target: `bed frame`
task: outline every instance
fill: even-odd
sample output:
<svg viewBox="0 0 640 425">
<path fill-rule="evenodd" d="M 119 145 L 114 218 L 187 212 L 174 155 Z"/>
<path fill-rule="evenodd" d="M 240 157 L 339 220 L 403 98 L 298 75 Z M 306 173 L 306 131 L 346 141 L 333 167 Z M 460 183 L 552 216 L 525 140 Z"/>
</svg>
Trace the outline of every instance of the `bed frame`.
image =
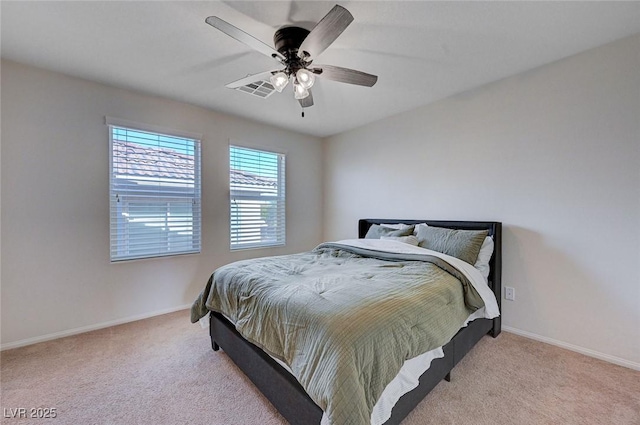
<svg viewBox="0 0 640 425">
<path fill-rule="evenodd" d="M 293 425 L 319 424 L 323 413 L 293 376 L 262 350 L 244 339 L 236 330 L 234 326 L 219 313 L 212 312 L 210 316 L 210 332 L 213 351 L 222 348 L 225 352 L 287 420 Z M 433 360 L 431 366 L 419 379 L 419 386 L 402 396 L 394 407 L 390 418 L 384 425 L 395 425 L 400 423 L 429 392 L 443 379 L 450 381 L 452 369 L 484 335 L 489 334 L 495 338 L 501 331 L 501 317 L 493 319 L 477 319 L 461 330 L 443 348 L 445 357 Z M 411 224 L 426 223 L 431 226 L 470 230 L 488 230 L 495 243 L 494 253 L 490 261 L 489 285 L 493 291 L 500 307 L 501 297 L 501 233 L 502 227 L 500 222 L 467 221 L 403 220 L 398 219 L 360 219 L 359 224 L 359 237 L 363 238 L 371 224 L 396 223 L 404 223 Z"/>
</svg>

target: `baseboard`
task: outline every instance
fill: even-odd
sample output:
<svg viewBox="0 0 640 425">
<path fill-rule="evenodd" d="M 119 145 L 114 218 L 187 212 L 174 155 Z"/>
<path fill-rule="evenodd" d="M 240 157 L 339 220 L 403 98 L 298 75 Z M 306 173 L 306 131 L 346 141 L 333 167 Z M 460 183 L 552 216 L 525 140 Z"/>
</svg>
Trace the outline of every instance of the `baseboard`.
<svg viewBox="0 0 640 425">
<path fill-rule="evenodd" d="M 175 307 L 120 319 L 72 329 L 31 338 L 29 338 L 1 345 L 0 347 L 0 351 L 16 348 L 65 337 L 110 327 L 145 319 L 187 309 L 191 307 L 191 304 L 188 304 Z"/>
<path fill-rule="evenodd" d="M 502 330 L 507 332 L 552 345 L 592 357 L 621 366 L 640 371 L 640 363 L 634 362 L 606 354 L 582 347 L 557 340 L 514 328 L 502 325 Z"/>
</svg>

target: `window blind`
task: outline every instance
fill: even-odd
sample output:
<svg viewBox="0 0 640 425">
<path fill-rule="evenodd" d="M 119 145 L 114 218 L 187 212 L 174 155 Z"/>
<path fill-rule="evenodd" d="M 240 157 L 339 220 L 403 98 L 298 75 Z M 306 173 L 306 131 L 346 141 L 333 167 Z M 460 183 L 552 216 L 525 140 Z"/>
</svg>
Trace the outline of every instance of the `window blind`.
<svg viewBox="0 0 640 425">
<path fill-rule="evenodd" d="M 286 240 L 285 187 L 285 154 L 252 149 L 230 145 L 230 249 L 240 249 L 284 245 Z"/>
<path fill-rule="evenodd" d="M 200 140 L 110 125 L 110 247 L 111 261 L 115 261 L 199 252 L 201 247 L 201 199 Z"/>
</svg>

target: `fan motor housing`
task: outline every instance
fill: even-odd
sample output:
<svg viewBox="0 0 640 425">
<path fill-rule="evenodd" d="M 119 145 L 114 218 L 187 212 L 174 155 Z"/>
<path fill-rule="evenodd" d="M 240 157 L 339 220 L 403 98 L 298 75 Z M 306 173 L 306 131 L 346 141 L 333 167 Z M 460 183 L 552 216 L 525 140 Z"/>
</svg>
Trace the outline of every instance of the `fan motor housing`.
<svg viewBox="0 0 640 425">
<path fill-rule="evenodd" d="M 309 33 L 309 31 L 301 27 L 287 26 L 277 30 L 274 35 L 274 43 L 275 49 L 283 55 L 288 58 L 296 54 L 301 44 Z"/>
</svg>

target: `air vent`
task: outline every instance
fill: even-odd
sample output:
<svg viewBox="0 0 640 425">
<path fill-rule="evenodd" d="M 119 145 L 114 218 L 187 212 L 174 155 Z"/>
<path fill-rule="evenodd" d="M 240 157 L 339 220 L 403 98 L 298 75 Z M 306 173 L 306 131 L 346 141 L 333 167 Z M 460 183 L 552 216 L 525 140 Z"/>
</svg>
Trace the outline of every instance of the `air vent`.
<svg viewBox="0 0 640 425">
<path fill-rule="evenodd" d="M 270 96 L 276 90 L 271 83 L 266 81 L 257 81 L 237 88 L 237 90 L 262 98 L 266 98 Z"/>
</svg>

